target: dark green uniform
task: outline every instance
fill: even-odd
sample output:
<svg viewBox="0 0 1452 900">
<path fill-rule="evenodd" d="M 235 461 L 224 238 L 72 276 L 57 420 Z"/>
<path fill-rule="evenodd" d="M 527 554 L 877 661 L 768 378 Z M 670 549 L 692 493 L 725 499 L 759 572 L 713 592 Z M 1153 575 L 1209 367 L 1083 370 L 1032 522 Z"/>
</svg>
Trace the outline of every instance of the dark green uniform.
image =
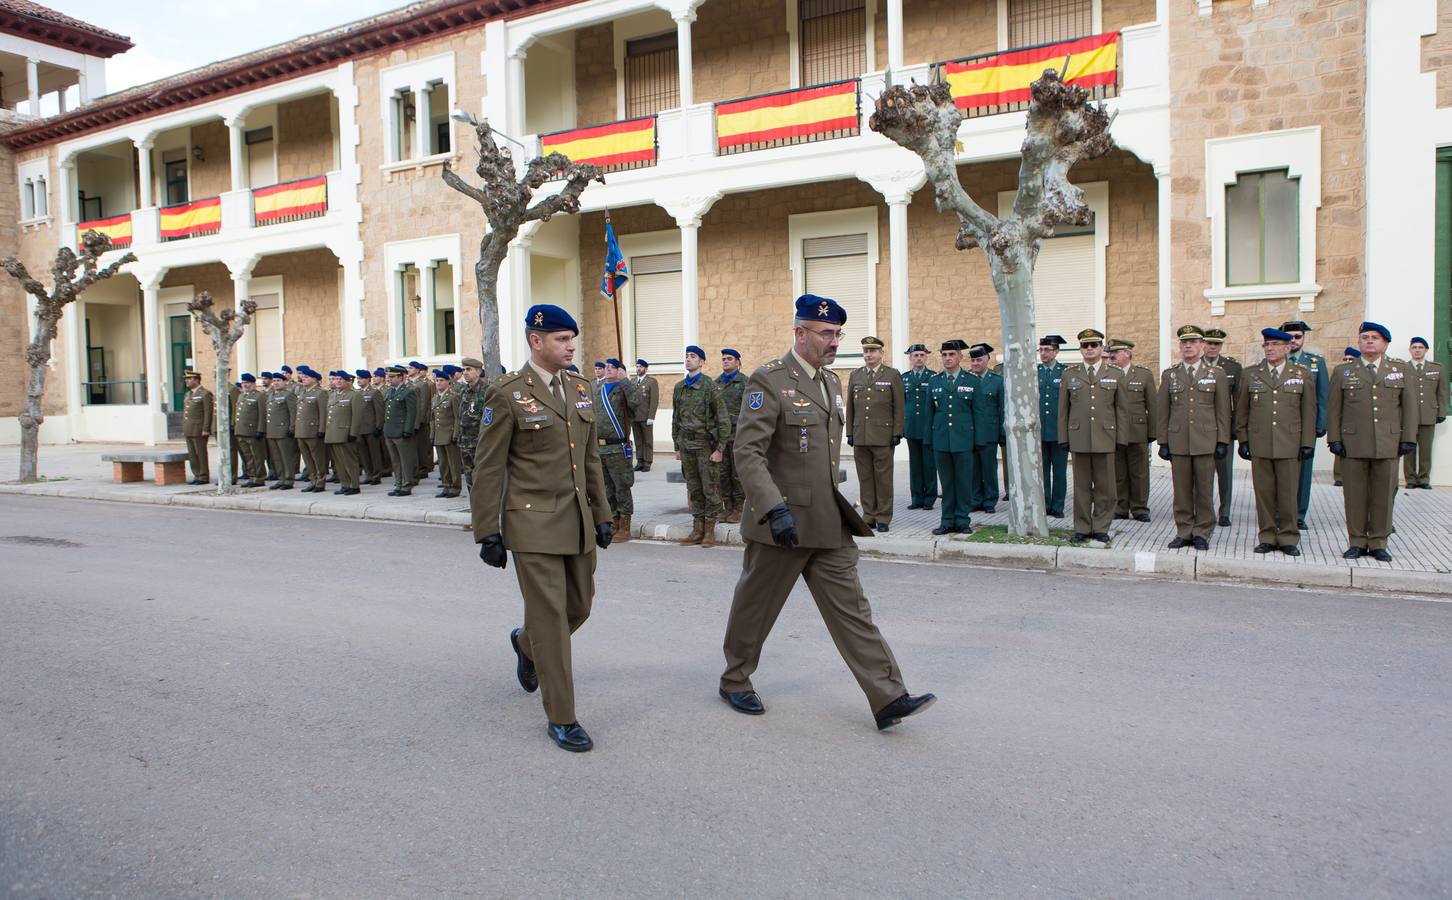
<svg viewBox="0 0 1452 900">
<path fill-rule="evenodd" d="M 727 438 L 722 447 L 723 459 L 719 465 L 720 477 L 720 498 L 729 519 L 740 520 L 735 515 L 744 501 L 745 494 L 736 472 L 733 447 L 736 425 L 740 415 L 747 377 L 739 369 L 729 376 L 724 374 L 715 379 L 724 405 L 729 427 Z"/>
<path fill-rule="evenodd" d="M 430 431 L 431 441 L 439 460 L 441 490 L 437 496 L 448 498 L 460 496 L 461 490 L 462 457 L 455 441 L 457 422 L 457 397 L 453 387 L 440 391 L 436 389 L 431 397 L 430 420 Z"/>
<path fill-rule="evenodd" d="M 986 371 L 981 375 L 976 375 L 970 371 L 967 376 L 968 382 L 973 388 L 972 401 L 974 440 L 974 473 L 973 486 L 969 501 L 970 510 L 991 513 L 995 511 L 999 495 L 997 452 L 1004 435 L 1004 422 L 1005 383 L 1003 377 L 996 372 Z"/>
<path fill-rule="evenodd" d="M 1319 439 L 1327 433 L 1327 411 L 1330 373 L 1325 359 L 1317 354 L 1304 350 L 1288 357 L 1289 362 L 1302 366 L 1309 370 L 1314 378 L 1317 400 L 1316 425 L 1316 434 Z M 1304 532 L 1310 503 L 1314 462 L 1314 452 L 1312 459 L 1302 461 L 1298 491 L 1298 528 Z"/>
<path fill-rule="evenodd" d="M 632 422 L 638 417 L 644 417 L 646 396 L 629 379 L 623 379 L 615 383 L 600 382 L 593 385 L 592 402 L 594 406 L 599 454 L 605 481 L 606 495 L 613 518 L 633 516 L 633 494 L 634 474 L 633 457 L 629 443 Z"/>
<path fill-rule="evenodd" d="M 417 482 L 416 435 L 418 391 L 410 382 L 389 386 L 385 393 L 385 410 L 383 422 L 383 433 L 388 445 L 395 488 L 393 494 L 408 494 Z"/>
<path fill-rule="evenodd" d="M 1234 438 L 1237 427 L 1237 401 L 1243 370 L 1242 364 L 1232 357 L 1222 355 L 1211 361 L 1207 355 L 1206 361 L 1218 366 L 1224 371 L 1231 400 L 1231 444 L 1225 457 L 1216 461 L 1216 477 L 1218 492 L 1218 504 L 1217 517 L 1221 527 L 1228 526 L 1233 494 L 1233 473 L 1235 453 Z"/>
<path fill-rule="evenodd" d="M 943 499 L 940 520 L 940 529 L 966 531 L 971 527 L 971 500 L 974 481 L 974 456 L 975 444 L 973 408 L 974 385 L 970 382 L 966 371 L 960 368 L 954 372 L 945 371 L 934 376 L 930 383 L 929 393 L 932 411 L 932 446 Z"/>
<path fill-rule="evenodd" d="M 723 447 L 730 433 L 730 423 L 715 380 L 698 371 L 696 375 L 677 382 L 673 391 L 672 438 L 676 450 L 680 455 L 693 518 L 715 521 L 721 513 L 718 464 L 710 460 L 710 454 Z"/>
<path fill-rule="evenodd" d="M 929 383 L 937 373 L 926 367 L 920 370 L 910 369 L 902 375 L 904 390 L 904 434 L 908 447 L 911 502 L 910 508 L 932 509 L 938 495 L 936 468 L 931 439 L 931 406 L 929 394 Z"/>
<path fill-rule="evenodd" d="M 1047 515 L 1055 517 L 1063 517 L 1067 493 L 1067 469 L 1069 450 L 1059 442 L 1065 439 L 1059 434 L 1058 425 L 1059 391 L 1067 365 L 1056 361 L 1053 365 L 1038 364 L 1037 369 L 1039 392 L 1039 411 L 1041 430 L 1042 467 Z"/>
</svg>

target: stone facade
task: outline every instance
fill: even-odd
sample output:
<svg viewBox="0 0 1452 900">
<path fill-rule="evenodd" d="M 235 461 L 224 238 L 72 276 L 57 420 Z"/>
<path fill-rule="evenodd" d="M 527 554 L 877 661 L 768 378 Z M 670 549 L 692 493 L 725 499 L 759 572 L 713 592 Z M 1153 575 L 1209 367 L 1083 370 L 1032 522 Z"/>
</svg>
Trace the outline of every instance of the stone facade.
<svg viewBox="0 0 1452 900">
<path fill-rule="evenodd" d="M 1422 47 L 1421 68 L 1423 72 L 1434 72 L 1436 76 L 1436 105 L 1439 109 L 1452 106 L 1452 0 L 1437 0 L 1437 30 L 1433 35 L 1422 36 Z"/>
<path fill-rule="evenodd" d="M 26 295 L 17 282 L 5 273 L 0 272 L 0 417 L 14 417 L 22 411 L 27 370 L 23 354 L 29 335 Z M 15 153 L 7 147 L 0 145 L 0 259 L 19 253 L 19 199 Z"/>
<path fill-rule="evenodd" d="M 335 168 L 334 135 L 336 127 L 335 101 L 330 94 L 320 94 L 278 105 L 275 139 L 277 145 L 278 181 L 283 182 L 325 174 Z"/>
</svg>

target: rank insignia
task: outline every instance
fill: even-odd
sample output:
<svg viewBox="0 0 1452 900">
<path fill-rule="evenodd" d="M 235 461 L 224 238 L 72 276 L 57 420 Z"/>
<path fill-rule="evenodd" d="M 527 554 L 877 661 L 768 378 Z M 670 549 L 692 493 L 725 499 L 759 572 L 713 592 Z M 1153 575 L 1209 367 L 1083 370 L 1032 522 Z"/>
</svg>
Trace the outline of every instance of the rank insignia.
<svg viewBox="0 0 1452 900">
<path fill-rule="evenodd" d="M 534 319 L 534 323 L 537 328 L 543 326 L 543 312 L 536 312 Z"/>
<path fill-rule="evenodd" d="M 513 391 L 513 398 L 517 400 L 521 399 L 522 395 L 520 391 Z"/>
<path fill-rule="evenodd" d="M 819 305 L 818 314 L 820 318 L 827 318 L 830 313 L 828 303 L 824 302 Z"/>
<path fill-rule="evenodd" d="M 584 384 L 576 383 L 575 387 L 576 387 L 578 395 L 583 398 L 587 396 L 587 389 Z"/>
<path fill-rule="evenodd" d="M 760 410 L 764 402 L 764 392 L 758 391 L 748 393 L 747 403 L 750 409 L 755 410 Z"/>
<path fill-rule="evenodd" d="M 492 423 L 493 417 L 493 407 L 486 407 L 483 411 L 481 421 L 482 426 L 487 427 Z"/>
</svg>

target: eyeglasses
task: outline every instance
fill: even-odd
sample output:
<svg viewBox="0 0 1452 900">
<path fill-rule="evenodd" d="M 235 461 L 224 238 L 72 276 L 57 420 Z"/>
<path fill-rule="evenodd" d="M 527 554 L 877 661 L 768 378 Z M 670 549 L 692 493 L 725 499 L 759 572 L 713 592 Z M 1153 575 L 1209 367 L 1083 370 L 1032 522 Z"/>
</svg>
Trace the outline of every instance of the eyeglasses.
<svg viewBox="0 0 1452 900">
<path fill-rule="evenodd" d="M 1080 342 L 1080 349 L 1096 348 L 1101 346 L 1101 342 L 1096 341 Z"/>
<path fill-rule="evenodd" d="M 847 333 L 845 329 L 828 329 L 818 330 L 801 326 L 807 331 L 825 340 L 839 340 L 844 339 Z"/>
</svg>

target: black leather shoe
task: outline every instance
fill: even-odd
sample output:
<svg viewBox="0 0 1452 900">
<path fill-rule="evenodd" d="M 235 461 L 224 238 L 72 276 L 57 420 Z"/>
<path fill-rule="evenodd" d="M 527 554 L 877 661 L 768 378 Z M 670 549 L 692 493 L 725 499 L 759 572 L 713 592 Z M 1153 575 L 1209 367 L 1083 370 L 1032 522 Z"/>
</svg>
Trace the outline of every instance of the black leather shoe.
<svg viewBox="0 0 1452 900">
<path fill-rule="evenodd" d="M 1342 553 L 1344 559 L 1354 560 L 1359 558 L 1365 554 L 1365 551 L 1361 548 L 1352 546 Z"/>
<path fill-rule="evenodd" d="M 435 498 L 445 498 L 449 496 L 448 492 L 445 490 L 441 490 L 435 494 Z"/>
<path fill-rule="evenodd" d="M 1293 545 L 1281 545 L 1279 549 L 1285 555 L 1293 557 L 1301 556 L 1301 552 L 1297 546 Z"/>
<path fill-rule="evenodd" d="M 1182 537 L 1176 536 L 1168 542 L 1167 547 L 1170 549 L 1180 549 L 1190 544 L 1190 541 Z"/>
<path fill-rule="evenodd" d="M 987 514 L 993 514 L 996 510 L 996 506 L 991 505 L 989 506 L 984 506 L 979 508 L 979 510 Z"/>
<path fill-rule="evenodd" d="M 1050 517 L 1059 518 L 1064 518 L 1065 516 L 1063 510 L 1056 509 L 1052 509 L 1047 511 L 1046 515 Z"/>
<path fill-rule="evenodd" d="M 361 488 L 348 488 L 343 491 L 343 495 L 350 496 L 357 495 L 361 494 Z"/>
<path fill-rule="evenodd" d="M 901 722 L 902 719 L 920 712 L 932 705 L 936 700 L 935 695 L 931 693 L 915 696 L 906 693 L 874 714 L 878 730 L 884 730 Z"/>
<path fill-rule="evenodd" d="M 1139 513 L 1132 516 L 1135 521 L 1147 523 L 1152 521 L 1150 514 L 1146 513 Z"/>
<path fill-rule="evenodd" d="M 911 510 L 915 510 L 923 508 L 921 504 L 915 501 L 908 505 L 907 509 Z"/>
<path fill-rule="evenodd" d="M 1076 532 L 1068 539 L 1069 543 L 1074 544 L 1083 543 L 1089 539 L 1089 535 Z"/>
<path fill-rule="evenodd" d="M 1090 536 L 1095 540 L 1105 543 L 1109 543 L 1111 540 L 1109 533 L 1097 532 Z"/>
<path fill-rule="evenodd" d="M 332 493 L 339 495 L 347 495 L 349 492 L 347 488 L 339 488 Z"/>
<path fill-rule="evenodd" d="M 1231 518 L 1227 515 L 1223 515 L 1219 517 L 1218 523 L 1218 527 L 1230 527 L 1231 523 Z"/>
<path fill-rule="evenodd" d="M 549 723 L 547 729 L 550 736 L 560 748 L 572 752 L 587 752 L 593 748 L 593 742 L 586 731 L 577 723 L 562 724 Z"/>
<path fill-rule="evenodd" d="M 412 492 L 411 489 L 404 489 L 399 491 L 398 491 L 396 495 L 401 497 L 410 496 Z"/>
<path fill-rule="evenodd" d="M 516 672 L 519 683 L 526 692 L 531 693 L 537 690 L 539 685 L 537 673 L 533 661 L 523 654 L 518 642 L 518 636 L 522 629 L 516 628 L 510 632 L 510 642 L 517 657 L 517 665 Z"/>
<path fill-rule="evenodd" d="M 938 536 L 949 534 L 954 532 L 956 530 L 951 526 L 941 525 L 931 530 L 931 534 Z"/>
<path fill-rule="evenodd" d="M 887 533 L 889 530 L 889 524 L 880 522 L 876 526 L 876 530 L 880 533 Z"/>
<path fill-rule="evenodd" d="M 1333 486 L 1338 487 L 1342 487 L 1344 483 L 1340 480 L 1336 480 L 1333 482 Z"/>
<path fill-rule="evenodd" d="M 1307 530 L 1307 524 L 1305 519 L 1299 519 L 1297 523 L 1298 530 L 1303 531 Z"/>
<path fill-rule="evenodd" d="M 954 532 L 960 534 L 969 535 L 973 534 L 973 530 L 971 526 L 959 526 L 954 528 Z"/>
<path fill-rule="evenodd" d="M 385 495 L 393 497 L 401 496 L 400 490 L 395 489 L 390 491 Z"/>
<path fill-rule="evenodd" d="M 1254 547 L 1253 552 L 1257 554 L 1265 554 L 1271 552 L 1277 548 L 1268 542 L 1261 542 Z"/>
<path fill-rule="evenodd" d="M 1199 537 L 1194 537 L 1191 542 L 1194 549 L 1199 550 L 1208 550 L 1209 548 L 1208 542 L 1205 538 Z"/>
<path fill-rule="evenodd" d="M 1370 551 L 1370 556 L 1377 561 L 1382 562 L 1391 562 L 1393 558 L 1391 554 L 1384 548 L 1378 548 Z"/>
<path fill-rule="evenodd" d="M 293 484 L 284 483 L 280 483 L 272 486 L 278 490 L 293 490 L 294 488 Z"/>
<path fill-rule="evenodd" d="M 326 479 L 327 483 L 339 483 L 339 478 L 336 476 L 331 476 Z"/>
<path fill-rule="evenodd" d="M 723 689 L 718 689 L 719 694 L 732 708 L 741 713 L 749 715 L 763 715 L 766 710 L 764 704 L 754 690 L 735 692 L 728 692 Z"/>
<path fill-rule="evenodd" d="M 280 489 L 283 486 L 281 482 L 279 482 L 269 485 L 268 484 L 268 488 L 274 490 Z"/>
<path fill-rule="evenodd" d="M 1114 519 L 1119 520 L 1128 520 L 1131 516 L 1127 513 L 1123 513 L 1117 512 L 1114 515 Z"/>
</svg>

